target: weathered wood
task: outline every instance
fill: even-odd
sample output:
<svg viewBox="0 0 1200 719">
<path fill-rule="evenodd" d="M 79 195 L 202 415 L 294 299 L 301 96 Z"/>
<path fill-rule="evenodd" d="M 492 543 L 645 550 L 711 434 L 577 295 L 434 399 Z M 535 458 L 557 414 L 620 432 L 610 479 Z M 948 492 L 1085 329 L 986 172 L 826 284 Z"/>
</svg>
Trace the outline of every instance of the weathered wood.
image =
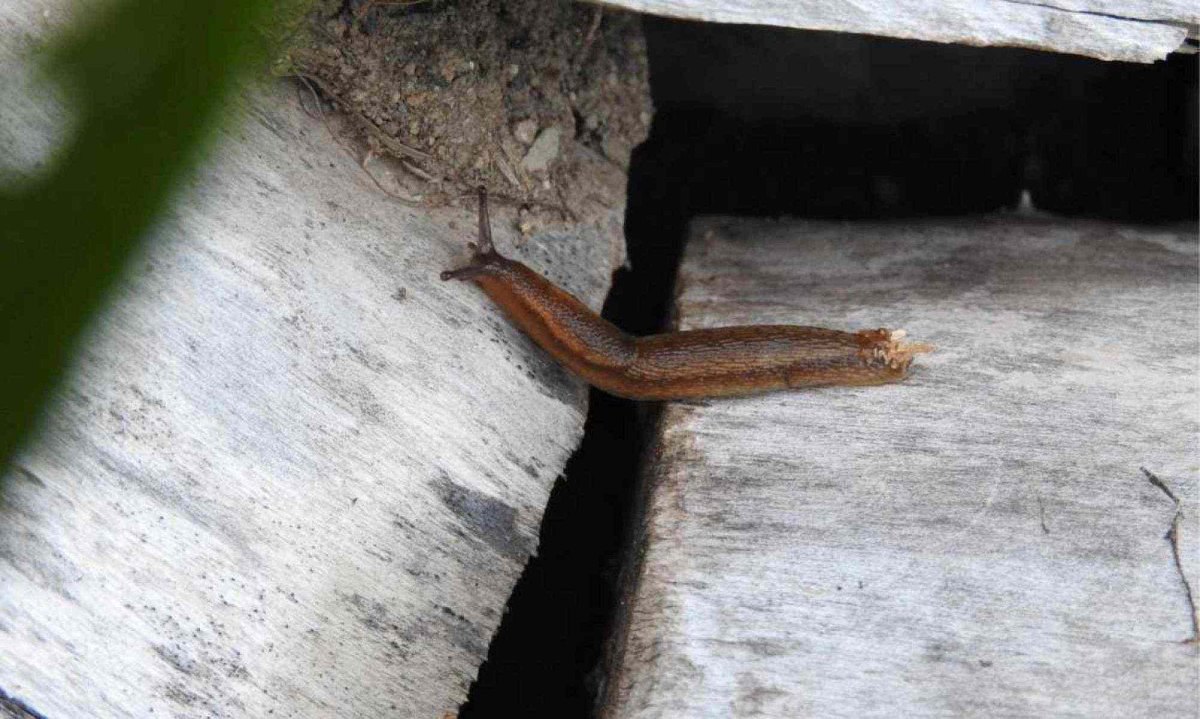
<svg viewBox="0 0 1200 719">
<path fill-rule="evenodd" d="M 608 717 L 839 716 L 1194 716 L 1198 686 L 1195 591 L 1200 570 L 1196 539 L 1198 430 L 1197 229 L 1141 228 L 1013 215 L 976 220 L 870 224 L 709 219 L 695 225 L 682 270 L 678 315 L 683 328 L 749 323 L 799 323 L 848 328 L 901 327 L 938 347 L 905 383 L 871 388 L 838 388 L 666 406 L 648 479 L 648 502 L 636 573 L 606 708 Z"/>
<path fill-rule="evenodd" d="M 216 154 L 181 198 L 96 324 L 41 434 L 8 475 L 0 515 L 0 693 L 46 717 L 443 716 L 464 700 L 514 583 L 536 545 L 537 531 L 550 488 L 582 433 L 586 387 L 554 366 L 471 285 L 439 282 L 437 273 L 464 260 L 476 226 L 475 207 L 411 210 L 381 193 L 315 117 L 302 113 L 294 88 L 276 87 L 246 95 L 240 121 L 226 123 Z M 614 193 L 611 211 L 596 223 L 530 239 L 515 251 L 515 207 L 493 207 L 498 242 L 598 308 L 622 255 L 620 198 Z M 20 94 L 0 93 L 5 143 L 22 147 L 22 171 L 34 170 L 51 125 L 23 107 L 54 115 L 54 103 L 32 104 Z M 11 48 L 42 36 L 40 3 L 0 8 L 1 76 L 16 77 L 22 56 Z"/>
<path fill-rule="evenodd" d="M 1035 3 L 1012 0 L 901 0 L 897 2 L 844 3 L 840 2 L 797 2 L 793 0 L 603 0 L 607 4 L 657 15 L 712 22 L 753 24 L 845 32 L 970 45 L 1018 47 L 1083 55 L 1108 60 L 1153 62 L 1178 49 L 1200 21 L 1196 3 L 1185 0 L 1141 0 L 1127 3 L 1119 0 L 1057 0 Z"/>
</svg>

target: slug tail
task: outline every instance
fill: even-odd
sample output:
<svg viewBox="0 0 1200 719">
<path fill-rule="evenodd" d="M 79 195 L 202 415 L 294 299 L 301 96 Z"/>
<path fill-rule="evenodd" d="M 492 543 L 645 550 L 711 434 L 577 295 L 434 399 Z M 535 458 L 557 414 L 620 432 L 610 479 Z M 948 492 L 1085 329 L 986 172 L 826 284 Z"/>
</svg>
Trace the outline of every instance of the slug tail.
<svg viewBox="0 0 1200 719">
<path fill-rule="evenodd" d="M 890 332 L 887 339 L 882 348 L 883 358 L 890 367 L 897 368 L 907 367 L 912 361 L 916 355 L 934 352 L 936 347 L 930 343 L 918 342 L 905 342 L 904 338 L 908 335 L 904 329 L 898 329 Z"/>
</svg>

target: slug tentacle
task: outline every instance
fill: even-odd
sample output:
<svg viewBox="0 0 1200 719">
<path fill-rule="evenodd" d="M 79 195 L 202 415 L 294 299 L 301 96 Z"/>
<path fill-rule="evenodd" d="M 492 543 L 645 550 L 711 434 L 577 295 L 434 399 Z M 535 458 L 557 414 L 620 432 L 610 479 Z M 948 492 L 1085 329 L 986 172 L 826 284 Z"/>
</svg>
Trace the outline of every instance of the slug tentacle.
<svg viewBox="0 0 1200 719">
<path fill-rule="evenodd" d="M 469 263 L 462 267 L 441 272 L 440 279 L 444 281 L 455 279 L 463 280 L 474 279 L 487 272 L 489 268 L 500 263 L 505 260 L 495 250 L 491 230 L 486 191 L 481 185 L 477 189 L 479 200 L 479 210 L 478 243 L 468 243 L 468 247 L 472 253 Z"/>
<path fill-rule="evenodd" d="M 486 189 L 482 186 L 477 187 L 477 193 L 479 201 L 478 226 L 479 244 L 475 251 L 484 255 L 493 255 L 497 254 L 494 247 L 491 228 L 490 217 L 488 207 Z"/>
<path fill-rule="evenodd" d="M 633 399 L 662 400 L 740 395 L 783 389 L 827 385 L 868 385 L 903 380 L 915 355 L 933 351 L 932 344 L 904 342 L 904 330 L 877 329 L 855 332 L 787 325 L 764 325 L 693 330 L 633 338 L 599 316 L 573 296 L 520 263 L 503 257 L 493 248 L 486 192 L 479 187 L 479 244 L 471 246 L 473 256 L 466 266 L 441 273 L 441 279 L 472 279 L 508 314 L 511 320 L 554 358 L 588 382 L 605 391 Z"/>
<path fill-rule="evenodd" d="M 487 268 L 483 265 L 475 265 L 473 264 L 451 270 L 445 270 L 440 273 L 440 280 L 447 281 L 453 279 L 464 280 L 473 279 L 486 272 Z"/>
</svg>

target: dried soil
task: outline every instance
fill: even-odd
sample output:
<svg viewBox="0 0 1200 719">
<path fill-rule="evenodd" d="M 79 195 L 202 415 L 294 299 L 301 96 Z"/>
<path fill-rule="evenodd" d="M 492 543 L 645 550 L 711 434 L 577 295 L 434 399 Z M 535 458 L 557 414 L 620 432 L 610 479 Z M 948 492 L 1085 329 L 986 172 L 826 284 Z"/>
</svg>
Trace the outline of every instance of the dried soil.
<svg viewBox="0 0 1200 719">
<path fill-rule="evenodd" d="M 377 2 L 319 3 L 311 15 L 309 40 L 291 52 L 290 61 L 296 73 L 310 80 L 342 114 L 341 127 L 368 157 L 391 158 L 387 179 L 400 195 L 417 197 L 428 204 L 441 204 L 482 184 L 499 200 L 523 205 L 522 229 L 528 232 L 552 222 L 579 222 L 622 201 L 630 151 L 646 137 L 651 115 L 645 46 L 638 17 L 599 6 L 555 0 L 430 0 L 405 4 Z"/>
</svg>

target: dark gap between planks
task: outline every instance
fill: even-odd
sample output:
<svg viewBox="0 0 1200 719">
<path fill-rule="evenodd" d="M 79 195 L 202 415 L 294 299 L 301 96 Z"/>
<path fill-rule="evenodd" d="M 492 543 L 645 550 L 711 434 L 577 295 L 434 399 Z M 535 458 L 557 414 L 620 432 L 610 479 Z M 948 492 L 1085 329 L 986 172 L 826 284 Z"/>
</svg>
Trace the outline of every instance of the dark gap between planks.
<svg viewBox="0 0 1200 719">
<path fill-rule="evenodd" d="M 646 334 L 668 325 L 673 283 L 689 219 L 702 214 L 860 219 L 961 215 L 1013 208 L 1027 191 L 1035 206 L 1053 212 L 1128 221 L 1173 221 L 1197 218 L 1197 56 L 1177 56 L 1156 65 L 1128 65 L 1018 50 L 975 48 L 773 28 L 703 24 L 645 17 L 655 115 L 650 138 L 633 152 L 625 229 L 633 271 L 619 271 L 603 314 L 631 333 Z M 592 391 L 583 442 L 552 492 L 543 522 L 539 549 L 518 584 L 460 717 L 590 717 L 603 687 L 606 643 L 621 593 L 617 580 L 628 557 L 640 455 L 654 421 L 654 409 Z"/>
</svg>

